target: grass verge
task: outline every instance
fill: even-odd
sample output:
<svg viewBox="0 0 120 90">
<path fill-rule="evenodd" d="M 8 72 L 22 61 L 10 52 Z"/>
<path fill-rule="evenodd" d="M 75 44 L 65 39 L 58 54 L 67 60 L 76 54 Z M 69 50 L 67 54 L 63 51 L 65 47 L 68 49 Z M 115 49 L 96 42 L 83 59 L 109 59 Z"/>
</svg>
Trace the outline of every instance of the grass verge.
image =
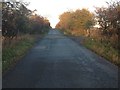
<svg viewBox="0 0 120 90">
<path fill-rule="evenodd" d="M 112 47 L 112 45 L 110 45 L 110 43 L 105 42 L 105 41 L 101 43 L 99 40 L 90 38 L 91 37 L 85 37 L 84 35 L 80 35 L 76 36 L 78 35 L 74 36 L 76 35 L 71 35 L 70 33 L 66 32 L 63 34 L 70 38 L 77 43 L 80 44 L 84 45 L 85 47 L 91 50 L 97 54 L 103 57 L 111 62 L 116 65 L 120 67 L 120 63 L 119 56 L 120 51 Z"/>
<path fill-rule="evenodd" d="M 10 46 L 6 47 L 5 46 L 2 50 L 2 71 L 3 73 L 10 69 L 10 67 L 14 65 L 19 59 L 25 55 L 28 50 L 29 49 L 34 45 L 35 39 L 34 37 L 29 35 L 24 35 L 26 36 L 22 36 L 21 40 L 20 38 L 19 41 L 16 40 L 17 43 L 14 44 Z"/>
<path fill-rule="evenodd" d="M 90 49 L 99 55 L 105 58 L 116 65 L 120 67 L 120 62 L 118 58 L 119 57 L 118 52 L 118 50 L 117 50 L 110 45 L 111 44 L 101 43 L 101 42 L 91 38 L 85 38 L 84 43 L 83 41 L 84 46 L 88 48 L 89 49 Z"/>
</svg>

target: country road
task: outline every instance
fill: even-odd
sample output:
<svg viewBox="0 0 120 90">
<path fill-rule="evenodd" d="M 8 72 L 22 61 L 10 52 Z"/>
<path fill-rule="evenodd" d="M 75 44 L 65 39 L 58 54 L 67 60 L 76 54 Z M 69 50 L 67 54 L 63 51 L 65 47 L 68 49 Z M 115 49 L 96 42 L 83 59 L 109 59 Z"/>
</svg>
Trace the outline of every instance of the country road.
<svg viewBox="0 0 120 90">
<path fill-rule="evenodd" d="M 28 52 L 26 56 L 21 59 L 19 63 L 15 66 L 16 67 L 4 75 L 3 80 L 3 88 L 117 88 L 118 86 L 118 67 L 112 64 L 106 60 L 87 49 L 83 46 L 76 43 L 56 30 L 50 30 L 49 32 L 43 39 L 36 43 L 36 45 Z"/>
</svg>

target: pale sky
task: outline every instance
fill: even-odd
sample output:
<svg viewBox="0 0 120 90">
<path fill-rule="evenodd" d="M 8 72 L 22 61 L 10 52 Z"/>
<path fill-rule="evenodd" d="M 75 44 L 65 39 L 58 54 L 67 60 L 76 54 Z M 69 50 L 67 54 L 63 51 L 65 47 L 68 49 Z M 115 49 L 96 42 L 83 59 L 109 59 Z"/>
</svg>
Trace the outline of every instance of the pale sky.
<svg viewBox="0 0 120 90">
<path fill-rule="evenodd" d="M 100 7 L 105 6 L 106 6 L 106 1 L 110 2 L 112 0 L 24 0 L 22 1 L 29 2 L 30 2 L 29 6 L 27 7 L 32 10 L 36 9 L 37 10 L 37 14 L 38 14 L 40 15 L 48 18 L 50 22 L 52 27 L 54 28 L 55 26 L 59 21 L 59 15 L 66 11 L 70 10 L 74 10 L 79 9 L 86 8 L 91 11 L 94 11 L 94 6 Z"/>
</svg>

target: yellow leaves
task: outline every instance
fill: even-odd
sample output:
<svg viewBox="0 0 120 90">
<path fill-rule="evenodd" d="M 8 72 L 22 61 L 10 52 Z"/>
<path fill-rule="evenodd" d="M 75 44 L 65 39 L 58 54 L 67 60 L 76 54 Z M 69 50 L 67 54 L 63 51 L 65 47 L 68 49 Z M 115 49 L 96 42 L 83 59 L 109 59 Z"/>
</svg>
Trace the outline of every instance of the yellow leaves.
<svg viewBox="0 0 120 90">
<path fill-rule="evenodd" d="M 74 34 L 78 34 L 78 33 L 74 33 L 78 31 L 78 30 L 81 31 L 87 28 L 88 28 L 93 25 L 93 20 L 94 22 L 93 17 L 94 17 L 93 13 L 89 12 L 87 9 L 83 9 L 81 10 L 77 9 L 77 10 L 73 12 L 74 11 L 70 12 L 64 12 L 61 16 L 60 14 L 59 20 L 60 18 L 60 22 L 56 25 L 58 29 L 59 28 L 62 28 L 66 30 L 68 29 L 69 30 L 73 32 L 70 33 Z M 74 30 L 74 32 L 72 31 Z M 82 32 L 78 32 L 80 33 Z"/>
</svg>

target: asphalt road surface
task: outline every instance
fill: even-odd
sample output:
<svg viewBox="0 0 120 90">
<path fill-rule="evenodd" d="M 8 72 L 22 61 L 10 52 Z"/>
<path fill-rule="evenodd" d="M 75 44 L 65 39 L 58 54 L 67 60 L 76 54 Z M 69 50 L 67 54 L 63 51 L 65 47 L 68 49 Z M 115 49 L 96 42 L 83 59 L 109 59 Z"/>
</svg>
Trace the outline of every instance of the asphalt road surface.
<svg viewBox="0 0 120 90">
<path fill-rule="evenodd" d="M 20 60 L 20 62 L 15 66 L 16 67 L 4 75 L 3 80 L 3 88 L 117 88 L 118 86 L 118 67 L 112 64 L 106 60 L 87 49 L 83 46 L 79 45 L 56 30 L 50 30 L 48 34 L 31 49 L 24 58 Z"/>
</svg>

